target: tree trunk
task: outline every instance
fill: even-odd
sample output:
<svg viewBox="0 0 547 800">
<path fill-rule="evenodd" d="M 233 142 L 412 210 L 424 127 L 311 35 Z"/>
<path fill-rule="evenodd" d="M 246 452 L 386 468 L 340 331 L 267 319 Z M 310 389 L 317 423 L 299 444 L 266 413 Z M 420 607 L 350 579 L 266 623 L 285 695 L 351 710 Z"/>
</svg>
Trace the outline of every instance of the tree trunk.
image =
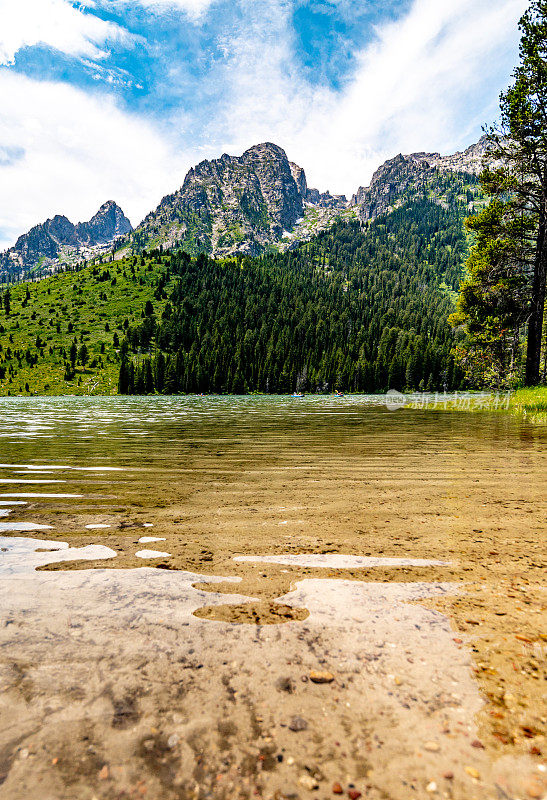
<svg viewBox="0 0 547 800">
<path fill-rule="evenodd" d="M 534 268 L 530 314 L 528 326 L 526 369 L 525 382 L 527 386 L 534 386 L 540 383 L 540 363 L 546 290 L 547 262 L 547 197 L 544 201 L 539 223 L 536 253 Z"/>
</svg>

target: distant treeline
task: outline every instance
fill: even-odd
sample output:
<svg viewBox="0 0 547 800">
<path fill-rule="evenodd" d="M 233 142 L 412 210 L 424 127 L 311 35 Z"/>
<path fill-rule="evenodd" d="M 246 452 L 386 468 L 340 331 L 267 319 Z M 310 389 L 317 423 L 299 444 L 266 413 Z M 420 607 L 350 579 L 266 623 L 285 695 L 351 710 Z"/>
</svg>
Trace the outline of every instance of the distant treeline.
<svg viewBox="0 0 547 800">
<path fill-rule="evenodd" d="M 242 393 L 253 391 L 272 393 L 310 392 L 338 390 L 376 393 L 390 388 L 431 390 L 461 388 L 463 377 L 451 354 L 455 337 L 446 319 L 453 309 L 466 248 L 461 209 L 446 208 L 423 197 L 379 219 L 363 230 L 357 222 L 341 223 L 290 253 L 271 252 L 256 258 L 242 257 L 217 262 L 203 254 L 194 259 L 182 251 L 160 259 L 165 270 L 157 290 L 157 298 L 167 296 L 168 302 L 158 320 L 151 302 L 141 323 L 128 329 L 121 347 L 119 390 L 121 394 L 178 393 Z"/>
</svg>

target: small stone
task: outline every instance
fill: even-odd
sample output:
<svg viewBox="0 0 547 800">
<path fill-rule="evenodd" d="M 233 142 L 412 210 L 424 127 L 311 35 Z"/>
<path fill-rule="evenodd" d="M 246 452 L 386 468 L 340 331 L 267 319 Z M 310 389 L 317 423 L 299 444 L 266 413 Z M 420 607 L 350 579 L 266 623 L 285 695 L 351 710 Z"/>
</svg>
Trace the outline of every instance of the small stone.
<svg viewBox="0 0 547 800">
<path fill-rule="evenodd" d="M 426 791 L 429 793 L 435 793 L 437 790 L 437 786 L 436 782 L 432 781 L 426 786 Z"/>
<path fill-rule="evenodd" d="M 361 792 L 357 790 L 353 789 L 349 789 L 348 792 L 348 797 L 352 800 L 359 800 L 357 799 L 361 797 Z"/>
<path fill-rule="evenodd" d="M 99 780 L 105 780 L 109 778 L 109 770 L 107 765 L 105 764 L 100 771 L 98 775 Z"/>
<path fill-rule="evenodd" d="M 29 755 L 29 750 L 26 748 L 24 748 L 20 750 L 19 755 L 20 759 L 25 760 L 27 759 Z"/>
<path fill-rule="evenodd" d="M 340 783 L 336 782 L 335 782 L 332 787 L 332 792 L 335 794 L 343 794 L 343 789 Z"/>
<path fill-rule="evenodd" d="M 433 741 L 429 741 L 424 744 L 424 749 L 430 752 L 438 752 L 440 749 L 440 745 L 436 742 Z"/>
<path fill-rule="evenodd" d="M 290 755 L 287 759 L 287 765 L 291 766 L 294 765 L 295 761 L 295 759 L 291 756 Z"/>
<path fill-rule="evenodd" d="M 320 684 L 330 683 L 330 682 L 334 681 L 334 675 L 327 671 L 320 671 L 312 670 L 309 676 L 310 680 L 315 683 Z"/>
<path fill-rule="evenodd" d="M 296 716 L 292 718 L 292 719 L 289 725 L 289 729 L 294 732 L 299 732 L 307 729 L 308 725 L 307 721 L 300 717 Z"/>
<path fill-rule="evenodd" d="M 171 749 L 175 748 L 179 741 L 179 736 L 175 733 L 168 738 L 167 743 L 168 748 Z"/>
<path fill-rule="evenodd" d="M 143 742 L 143 744 L 144 748 L 148 751 L 152 751 L 154 748 L 154 740 L 152 739 L 148 739 Z"/>
<path fill-rule="evenodd" d="M 471 746 L 478 749 L 485 749 L 484 745 L 480 740 L 476 739 L 471 742 Z"/>
<path fill-rule="evenodd" d="M 277 679 L 275 684 L 276 688 L 280 691 L 284 691 L 288 693 L 294 693 L 294 683 L 290 677 L 281 677 Z"/>
<path fill-rule="evenodd" d="M 447 780 L 453 780 L 454 776 L 454 774 L 452 771 L 448 771 L 444 773 L 443 777 Z"/>
<path fill-rule="evenodd" d="M 480 774 L 477 769 L 472 767 L 466 766 L 465 768 L 465 772 L 471 777 L 477 780 L 480 778 Z"/>
<path fill-rule="evenodd" d="M 319 784 L 313 777 L 307 774 L 302 774 L 298 781 L 300 785 L 307 789 L 311 791 L 318 788 Z"/>
</svg>

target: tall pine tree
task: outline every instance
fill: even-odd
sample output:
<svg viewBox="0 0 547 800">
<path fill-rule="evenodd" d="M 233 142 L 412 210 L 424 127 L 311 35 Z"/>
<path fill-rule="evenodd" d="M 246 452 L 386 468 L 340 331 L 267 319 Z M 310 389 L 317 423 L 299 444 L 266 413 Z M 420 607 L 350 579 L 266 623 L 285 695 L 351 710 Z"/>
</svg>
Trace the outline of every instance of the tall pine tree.
<svg viewBox="0 0 547 800">
<path fill-rule="evenodd" d="M 462 284 L 457 313 L 451 318 L 454 324 L 464 324 L 468 335 L 459 355 L 469 375 L 484 382 L 510 380 L 518 371 L 519 328 L 527 328 L 524 379 L 526 386 L 540 383 L 542 336 L 546 291 L 547 259 L 547 0 L 532 0 L 521 20 L 520 62 L 514 73 L 514 84 L 500 97 L 501 119 L 500 126 L 488 132 L 491 166 L 481 174 L 482 189 L 493 198 L 490 206 L 469 221 L 469 227 L 478 235 L 468 263 L 468 276 Z"/>
</svg>

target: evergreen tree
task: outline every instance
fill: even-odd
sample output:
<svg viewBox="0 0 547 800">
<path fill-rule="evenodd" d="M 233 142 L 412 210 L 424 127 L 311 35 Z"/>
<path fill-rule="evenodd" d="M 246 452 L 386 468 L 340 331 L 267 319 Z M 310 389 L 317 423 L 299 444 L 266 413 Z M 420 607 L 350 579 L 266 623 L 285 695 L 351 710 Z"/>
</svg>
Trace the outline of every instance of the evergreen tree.
<svg viewBox="0 0 547 800">
<path fill-rule="evenodd" d="M 85 367 L 88 361 L 89 357 L 89 352 L 87 347 L 85 343 L 83 343 L 79 351 L 78 356 L 81 364 L 85 372 Z"/>
<path fill-rule="evenodd" d="M 169 312 L 142 317 L 139 324 L 128 327 L 122 349 L 129 348 L 129 361 L 133 353 L 154 348 L 155 357 L 147 357 L 135 367 L 134 391 L 140 393 L 206 392 L 239 393 L 256 390 L 272 393 L 303 391 L 383 391 L 425 381 L 442 385 L 441 375 L 449 376 L 451 389 L 461 387 L 462 372 L 453 366 L 454 337 L 446 320 L 453 307 L 452 294 L 459 282 L 466 244 L 462 226 L 467 203 L 461 177 L 441 176 L 443 194 L 454 198 L 448 208 L 427 199 L 410 202 L 362 230 L 358 222 L 340 223 L 289 253 L 270 252 L 256 258 L 242 257 L 216 261 L 202 254 L 194 259 L 179 251 L 170 255 L 171 285 L 161 273 L 157 283 L 167 292 Z"/>
<path fill-rule="evenodd" d="M 470 220 L 470 227 L 478 236 L 468 264 L 469 274 L 463 284 L 457 312 L 452 321 L 456 325 L 463 324 L 468 337 L 459 350 L 459 357 L 470 375 L 485 382 L 512 383 L 519 377 L 519 329 L 527 323 L 526 355 L 523 378 L 526 385 L 539 384 L 547 268 L 547 0 L 531 0 L 530 6 L 520 20 L 520 62 L 514 73 L 514 84 L 500 97 L 501 125 L 489 133 L 490 155 L 494 165 L 484 170 L 481 181 L 484 191 L 493 198 L 489 208 Z"/>
<path fill-rule="evenodd" d="M 70 361 L 73 371 L 75 366 L 78 354 L 77 344 L 73 341 L 71 345 L 69 356 Z"/>
</svg>

